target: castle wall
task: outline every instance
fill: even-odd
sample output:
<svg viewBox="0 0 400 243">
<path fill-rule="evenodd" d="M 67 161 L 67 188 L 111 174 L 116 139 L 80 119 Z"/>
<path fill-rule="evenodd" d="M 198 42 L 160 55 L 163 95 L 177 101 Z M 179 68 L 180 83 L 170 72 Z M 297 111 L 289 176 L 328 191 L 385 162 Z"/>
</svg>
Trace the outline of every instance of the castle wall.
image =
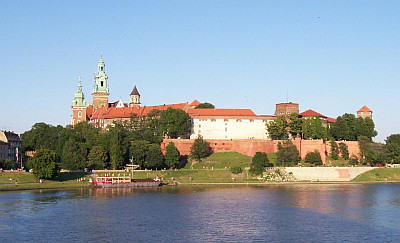
<svg viewBox="0 0 400 243">
<path fill-rule="evenodd" d="M 250 156 L 254 156 L 256 152 L 260 152 L 273 153 L 278 151 L 277 147 L 278 143 L 284 141 L 275 140 L 247 139 L 205 139 L 208 143 L 213 152 L 236 152 Z M 307 153 L 317 150 L 319 151 L 324 164 L 326 161 L 327 155 L 330 154 L 330 146 L 329 142 L 325 142 L 322 140 L 306 140 L 296 139 L 292 141 L 296 146 L 299 151 L 301 158 L 304 159 Z M 179 150 L 181 155 L 190 155 L 190 149 L 194 141 L 193 139 L 164 139 L 160 146 L 165 154 L 165 146 L 172 141 Z M 345 141 L 349 148 L 349 153 L 357 155 L 359 154 L 358 143 L 357 141 Z"/>
</svg>

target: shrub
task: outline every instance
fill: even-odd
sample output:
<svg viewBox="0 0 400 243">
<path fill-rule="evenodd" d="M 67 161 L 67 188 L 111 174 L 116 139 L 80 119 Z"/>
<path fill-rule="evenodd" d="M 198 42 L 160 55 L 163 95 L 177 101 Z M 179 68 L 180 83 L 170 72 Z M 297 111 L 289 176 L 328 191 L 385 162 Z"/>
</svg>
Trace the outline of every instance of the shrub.
<svg viewBox="0 0 400 243">
<path fill-rule="evenodd" d="M 358 157 L 354 155 L 353 154 L 349 160 L 349 165 L 358 165 L 359 163 Z"/>
<path fill-rule="evenodd" d="M 266 153 L 264 152 L 256 152 L 256 153 L 252 159 L 251 168 L 250 167 L 250 172 L 255 174 L 257 175 L 262 174 L 262 173 L 267 166 L 271 166 L 271 163 L 270 165 L 269 160 Z"/>
<path fill-rule="evenodd" d="M 316 165 L 322 165 L 322 160 L 320 154 L 318 150 L 313 151 L 315 152 L 311 152 L 307 153 L 306 157 L 305 158 L 305 162 L 308 163 Z"/>
<path fill-rule="evenodd" d="M 280 141 L 278 144 L 278 151 L 276 155 L 277 156 L 276 161 L 277 161 L 277 165 L 282 166 L 293 166 L 299 163 L 300 161 L 300 156 L 299 152 L 294 144 L 289 140 L 288 140 L 283 143 L 283 145 Z"/>
<path fill-rule="evenodd" d="M 240 167 L 234 167 L 230 168 L 230 171 L 234 174 L 238 174 L 243 172 L 242 168 Z"/>
</svg>

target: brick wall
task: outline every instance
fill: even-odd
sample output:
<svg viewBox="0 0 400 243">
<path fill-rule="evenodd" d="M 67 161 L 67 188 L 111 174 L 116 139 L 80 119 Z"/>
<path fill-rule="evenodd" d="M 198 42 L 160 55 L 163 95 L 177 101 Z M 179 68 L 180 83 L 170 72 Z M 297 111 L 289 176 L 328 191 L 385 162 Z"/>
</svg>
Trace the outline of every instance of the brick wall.
<svg viewBox="0 0 400 243">
<path fill-rule="evenodd" d="M 250 156 L 254 156 L 255 152 L 263 152 L 270 153 L 277 152 L 277 145 L 280 140 L 261 140 L 253 139 L 233 140 L 207 139 L 206 141 L 208 142 L 213 152 L 227 152 L 229 151 L 236 152 Z M 326 162 L 326 158 L 329 153 L 330 155 L 330 143 L 322 140 L 306 140 L 296 139 L 292 141 L 296 146 L 300 153 L 301 158 L 304 159 L 308 152 L 313 152 L 316 150 L 318 150 L 324 163 Z M 190 155 L 190 149 L 194 141 L 193 139 L 164 139 L 160 146 L 165 154 L 165 147 L 168 143 L 172 141 L 178 149 L 182 155 Z M 348 146 L 350 155 L 352 154 L 359 155 L 358 142 L 354 141 L 347 141 L 345 142 Z"/>
</svg>

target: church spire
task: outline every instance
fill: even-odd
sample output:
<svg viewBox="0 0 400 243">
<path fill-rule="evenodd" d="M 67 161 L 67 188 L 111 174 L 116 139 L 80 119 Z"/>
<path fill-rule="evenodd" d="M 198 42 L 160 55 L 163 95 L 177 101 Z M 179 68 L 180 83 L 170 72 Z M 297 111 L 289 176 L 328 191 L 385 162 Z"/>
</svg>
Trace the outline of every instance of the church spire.
<svg viewBox="0 0 400 243">
<path fill-rule="evenodd" d="M 84 94 L 82 90 L 81 79 L 80 75 L 79 77 L 78 88 L 74 96 L 74 99 L 72 105 L 73 109 L 75 107 L 86 107 L 86 102 L 84 98 Z"/>
<path fill-rule="evenodd" d="M 97 66 L 97 70 L 94 76 L 95 82 L 93 90 L 93 93 L 109 93 L 109 89 L 107 83 L 108 78 L 106 73 L 105 70 L 105 64 L 101 56 Z"/>
<path fill-rule="evenodd" d="M 129 107 L 138 106 L 140 106 L 140 95 L 136 87 L 136 85 L 134 85 L 134 87 L 130 95 L 129 102 Z"/>
</svg>

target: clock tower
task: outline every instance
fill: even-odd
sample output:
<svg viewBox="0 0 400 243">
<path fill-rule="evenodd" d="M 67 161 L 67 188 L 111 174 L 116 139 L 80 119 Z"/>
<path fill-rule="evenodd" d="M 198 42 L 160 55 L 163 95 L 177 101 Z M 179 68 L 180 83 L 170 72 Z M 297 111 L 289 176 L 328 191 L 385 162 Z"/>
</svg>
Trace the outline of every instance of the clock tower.
<svg viewBox="0 0 400 243">
<path fill-rule="evenodd" d="M 93 100 L 93 107 L 95 111 L 97 108 L 106 107 L 108 108 L 108 106 L 109 90 L 107 82 L 108 78 L 106 73 L 105 70 L 105 65 L 103 60 L 101 56 L 97 66 L 97 71 L 94 75 L 94 80 L 95 82 L 92 94 Z"/>
</svg>

